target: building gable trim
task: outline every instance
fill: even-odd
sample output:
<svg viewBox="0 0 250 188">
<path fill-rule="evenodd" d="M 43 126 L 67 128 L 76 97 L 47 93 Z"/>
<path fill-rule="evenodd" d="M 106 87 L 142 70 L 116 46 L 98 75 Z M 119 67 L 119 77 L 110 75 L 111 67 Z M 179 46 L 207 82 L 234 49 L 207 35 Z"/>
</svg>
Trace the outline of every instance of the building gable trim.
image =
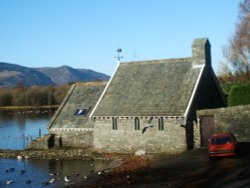
<svg viewBox="0 0 250 188">
<path fill-rule="evenodd" d="M 111 82 L 119 67 L 121 63 L 122 62 L 118 61 L 116 68 L 107 84 L 98 100 L 89 116 L 89 119 L 91 119 L 96 109 L 101 101 L 107 90 Z"/>
<path fill-rule="evenodd" d="M 201 70 L 199 74 L 198 78 L 195 84 L 195 87 L 194 88 L 190 99 L 188 105 L 184 114 L 184 117 L 188 117 L 187 116 L 190 110 L 192 102 L 193 102 L 194 98 L 195 95 L 199 84 L 201 79 L 201 77 L 204 71 L 205 65 L 202 65 Z"/>
<path fill-rule="evenodd" d="M 48 125 L 48 129 L 51 129 L 54 123 L 60 114 L 64 107 L 68 101 L 73 92 L 76 87 L 77 84 L 73 84 L 70 88 L 63 100 L 53 116 L 50 121 Z"/>
</svg>

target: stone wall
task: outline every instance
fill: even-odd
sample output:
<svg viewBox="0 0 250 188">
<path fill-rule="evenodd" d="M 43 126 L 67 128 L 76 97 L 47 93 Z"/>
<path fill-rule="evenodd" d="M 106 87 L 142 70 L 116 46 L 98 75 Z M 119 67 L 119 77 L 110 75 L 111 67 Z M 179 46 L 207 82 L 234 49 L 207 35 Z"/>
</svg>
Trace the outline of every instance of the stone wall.
<svg viewBox="0 0 250 188">
<path fill-rule="evenodd" d="M 26 147 L 29 149 L 51 149 L 49 148 L 53 147 L 54 143 L 54 135 L 47 134 L 49 135 L 45 135 L 34 140 Z"/>
<path fill-rule="evenodd" d="M 186 132 L 185 127 L 180 126 L 184 124 L 184 119 L 175 119 L 177 118 L 170 119 L 164 118 L 164 130 L 158 130 L 158 118 L 154 118 L 150 124 L 155 126 L 147 129 L 142 135 L 142 130 L 145 126 L 149 124 L 148 119 L 144 118 L 140 118 L 140 130 L 135 130 L 134 118 L 121 118 L 117 119 L 117 130 L 112 129 L 112 118 L 95 119 L 95 131 L 93 132 L 94 138 L 94 149 L 104 152 L 131 153 L 141 149 L 145 150 L 147 152 L 158 153 L 162 152 L 171 153 L 178 153 L 184 151 L 186 151 L 187 147 L 186 142 Z"/>
<path fill-rule="evenodd" d="M 215 132 L 233 132 L 237 138 L 238 142 L 250 142 L 250 105 L 246 105 L 244 106 L 240 106 L 224 108 L 208 110 L 204 110 L 198 111 L 198 118 L 199 118 L 203 115 L 213 115 L 214 117 L 214 124 Z"/>
<path fill-rule="evenodd" d="M 54 134 L 55 135 L 54 142 L 54 146 L 57 147 L 62 147 L 60 146 L 67 147 L 92 147 L 93 145 L 93 129 L 91 128 L 80 129 L 74 128 L 76 129 L 50 129 L 50 134 Z"/>
<path fill-rule="evenodd" d="M 201 132 L 199 124 L 195 121 L 193 123 L 193 131 L 194 137 L 193 135 L 194 141 L 193 139 L 194 145 L 194 149 L 197 149 L 201 147 L 201 139 L 200 132 Z"/>
</svg>

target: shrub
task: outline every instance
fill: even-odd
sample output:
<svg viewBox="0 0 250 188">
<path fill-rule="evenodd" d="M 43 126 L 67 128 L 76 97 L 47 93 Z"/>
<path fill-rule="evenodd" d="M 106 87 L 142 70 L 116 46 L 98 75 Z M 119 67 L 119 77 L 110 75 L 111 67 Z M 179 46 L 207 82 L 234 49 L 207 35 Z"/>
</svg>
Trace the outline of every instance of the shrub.
<svg viewBox="0 0 250 188">
<path fill-rule="evenodd" d="M 250 104 L 250 82 L 246 82 L 248 83 L 240 84 L 239 84 L 232 86 L 229 92 L 228 101 L 229 106 L 245 105 Z"/>
<path fill-rule="evenodd" d="M 70 87 L 71 86 L 66 84 L 64 85 L 55 87 L 51 86 L 33 86 L 29 88 L 23 88 L 3 89 L 5 88 L 0 89 L 0 106 L 33 106 L 54 105 L 59 105 L 62 101 L 67 92 Z"/>
<path fill-rule="evenodd" d="M 11 91 L 7 90 L 0 90 L 0 106 L 11 106 L 12 104 L 12 96 Z"/>
</svg>

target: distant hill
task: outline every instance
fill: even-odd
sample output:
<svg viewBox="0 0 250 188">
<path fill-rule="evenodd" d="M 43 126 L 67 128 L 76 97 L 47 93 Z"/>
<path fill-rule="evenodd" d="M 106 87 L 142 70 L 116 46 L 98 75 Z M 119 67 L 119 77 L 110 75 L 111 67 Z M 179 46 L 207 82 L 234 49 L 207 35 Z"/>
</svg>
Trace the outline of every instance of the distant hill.
<svg viewBox="0 0 250 188">
<path fill-rule="evenodd" d="M 68 83 L 78 81 L 89 81 L 104 80 L 108 80 L 109 78 L 110 77 L 106 75 L 101 73 L 96 72 L 92 70 L 84 69 L 75 69 L 71 67 L 65 65 L 60 67 L 54 68 L 47 67 L 43 68 L 36 68 L 34 69 L 42 73 L 51 79 L 51 81 L 57 85 L 60 85 L 64 83 Z"/>
<path fill-rule="evenodd" d="M 31 68 L 13 64 L 8 63 L 0 62 L 0 87 L 14 87 L 21 83 L 26 87 L 37 85 L 37 86 L 56 85 L 60 85 L 66 83 L 81 81 L 89 81 L 104 80 L 108 80 L 110 76 L 100 73 L 96 72 L 92 70 L 84 69 L 75 69 L 71 67 L 67 66 L 63 66 L 55 68 L 48 67 L 36 68 Z"/>
<path fill-rule="evenodd" d="M 14 87 L 19 83 L 21 83 L 25 85 L 25 86 L 40 85 L 42 86 L 47 85 L 54 85 L 54 84 L 49 77 L 38 71 L 34 70 L 34 69 L 21 66 L 7 63 L 0 63 L 0 87 Z"/>
</svg>

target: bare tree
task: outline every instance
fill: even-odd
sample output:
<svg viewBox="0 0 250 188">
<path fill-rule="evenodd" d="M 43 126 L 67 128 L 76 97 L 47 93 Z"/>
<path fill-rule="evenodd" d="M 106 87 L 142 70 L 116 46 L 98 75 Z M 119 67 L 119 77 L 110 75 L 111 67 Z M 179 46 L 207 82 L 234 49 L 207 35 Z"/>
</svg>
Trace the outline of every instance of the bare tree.
<svg viewBox="0 0 250 188">
<path fill-rule="evenodd" d="M 231 64 L 233 68 L 233 71 L 234 75 L 238 77 L 238 78 L 250 80 L 250 0 L 244 0 L 240 3 L 239 8 L 239 20 L 236 26 L 236 29 L 234 35 L 230 38 L 229 43 L 223 50 L 224 56 Z"/>
<path fill-rule="evenodd" d="M 218 66 L 217 73 L 218 76 L 226 76 L 231 74 L 231 71 L 228 65 L 225 63 L 221 61 L 220 61 Z"/>
</svg>

